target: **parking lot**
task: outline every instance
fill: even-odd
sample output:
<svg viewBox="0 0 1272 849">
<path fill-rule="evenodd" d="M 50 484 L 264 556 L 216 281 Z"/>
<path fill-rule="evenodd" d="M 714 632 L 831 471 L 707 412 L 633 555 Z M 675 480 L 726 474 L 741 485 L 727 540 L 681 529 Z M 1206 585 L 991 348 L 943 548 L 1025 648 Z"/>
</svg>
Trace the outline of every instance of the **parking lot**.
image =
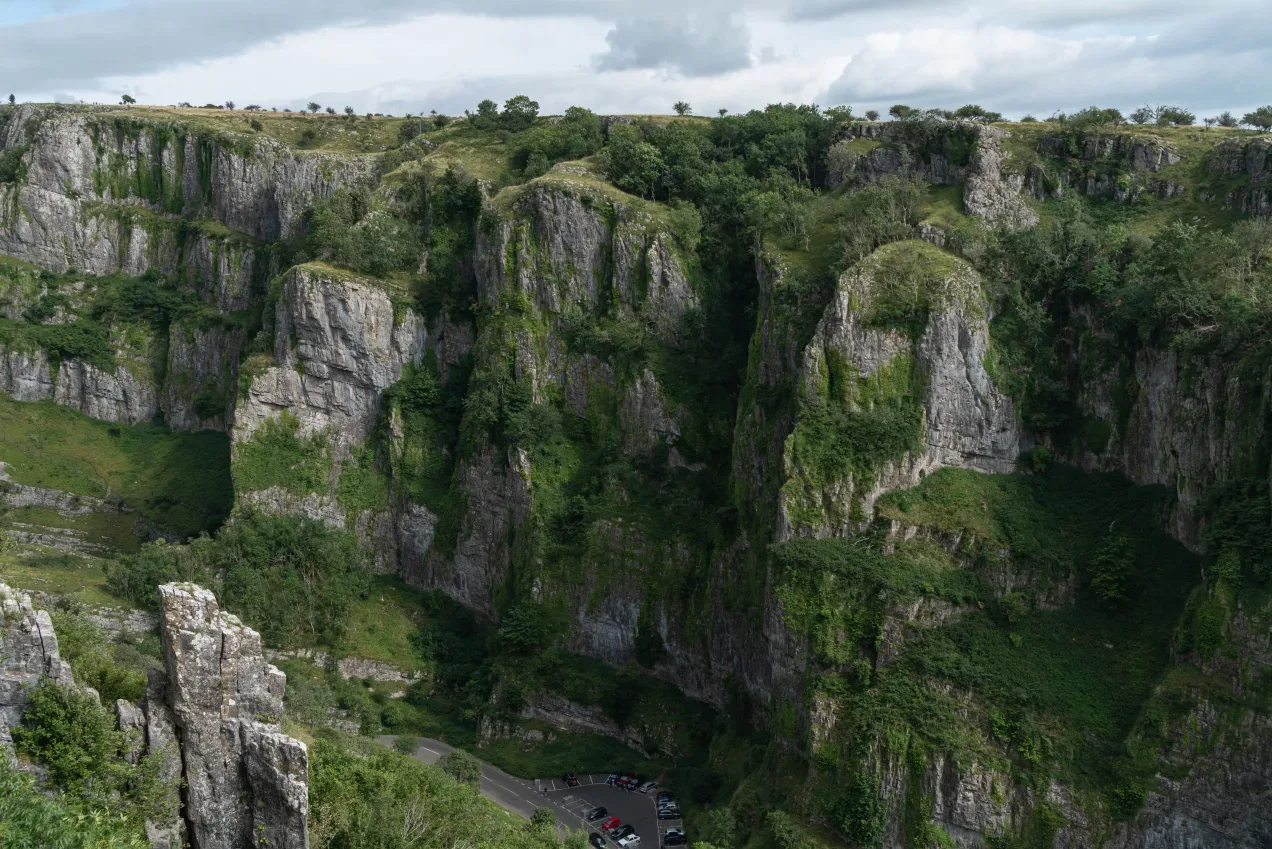
<svg viewBox="0 0 1272 849">
<path fill-rule="evenodd" d="M 562 808 L 568 811 L 575 821 L 566 824 L 572 827 L 579 823 L 590 832 L 599 832 L 599 823 L 588 823 L 584 819 L 588 811 L 596 807 L 606 807 L 609 816 L 616 816 L 625 824 L 631 824 L 641 838 L 641 849 L 660 849 L 667 828 L 684 826 L 680 820 L 661 820 L 657 819 L 656 790 L 647 795 L 636 791 L 628 791 L 606 784 L 608 774 L 579 774 L 579 787 L 568 787 L 561 778 L 536 781 L 537 788 Z M 606 836 L 606 845 L 618 846 Z"/>
</svg>

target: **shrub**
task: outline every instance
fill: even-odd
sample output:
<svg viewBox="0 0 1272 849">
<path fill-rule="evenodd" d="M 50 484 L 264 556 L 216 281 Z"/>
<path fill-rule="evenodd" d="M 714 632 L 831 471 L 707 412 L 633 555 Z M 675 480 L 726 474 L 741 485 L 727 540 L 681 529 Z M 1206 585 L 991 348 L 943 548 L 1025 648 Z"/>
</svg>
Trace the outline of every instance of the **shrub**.
<svg viewBox="0 0 1272 849">
<path fill-rule="evenodd" d="M 513 97 L 506 101 L 498 120 L 500 127 L 510 132 L 517 133 L 529 129 L 533 124 L 538 114 L 539 104 L 523 94 Z"/>
<path fill-rule="evenodd" d="M 1272 130 L 1272 105 L 1261 107 L 1243 116 L 1240 122 L 1265 132 Z M 1236 124 L 1225 124 L 1223 126 L 1231 126 Z M 4 181 L 1 176 L 0 181 Z"/>
<path fill-rule="evenodd" d="M 399 735 L 394 741 L 393 747 L 397 752 L 410 756 L 414 756 L 419 747 L 419 739 L 410 735 Z"/>
<path fill-rule="evenodd" d="M 77 794 L 105 798 L 122 783 L 120 754 L 125 744 L 124 736 L 114 729 L 112 719 L 90 695 L 45 682 L 33 692 L 24 714 L 22 726 L 13 729 L 13 738 L 17 750 L 38 760 L 47 766 L 50 778 L 59 786 Z"/>
<path fill-rule="evenodd" d="M 1195 114 L 1181 107 L 1169 106 L 1158 107 L 1156 114 L 1156 123 L 1160 126 L 1186 126 L 1194 124 L 1196 120 Z"/>
<path fill-rule="evenodd" d="M 1126 598 L 1127 582 L 1134 568 L 1134 558 L 1130 539 L 1123 533 L 1104 542 L 1093 557 L 1091 569 L 1092 573 L 1091 586 L 1099 599 L 1105 602 L 1115 602 Z"/>
<path fill-rule="evenodd" d="M 467 751 L 455 749 L 441 756 L 436 765 L 457 781 L 475 788 L 479 786 L 482 773 L 482 763 Z"/>
</svg>

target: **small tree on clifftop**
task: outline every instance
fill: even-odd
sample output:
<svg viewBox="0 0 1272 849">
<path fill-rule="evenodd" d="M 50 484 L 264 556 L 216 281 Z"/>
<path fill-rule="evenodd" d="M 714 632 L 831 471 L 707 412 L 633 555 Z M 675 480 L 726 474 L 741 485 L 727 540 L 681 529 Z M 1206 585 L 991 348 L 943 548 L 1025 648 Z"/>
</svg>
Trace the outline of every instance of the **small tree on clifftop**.
<svg viewBox="0 0 1272 849">
<path fill-rule="evenodd" d="M 11 93 L 8 97 L 8 101 L 10 105 L 11 105 L 15 104 L 16 100 L 15 95 Z"/>
<path fill-rule="evenodd" d="M 692 110 L 690 104 L 684 101 L 678 101 L 672 106 L 677 115 L 684 116 L 691 114 Z"/>
<path fill-rule="evenodd" d="M 1272 129 L 1272 105 L 1261 107 L 1250 113 L 1246 113 L 1242 119 L 1242 123 L 1265 132 Z"/>
<path fill-rule="evenodd" d="M 126 94 L 121 97 L 121 104 L 126 105 L 131 105 L 136 103 L 136 100 L 130 95 Z M 13 100 L 12 94 L 10 97 L 10 101 L 12 104 Z"/>
<path fill-rule="evenodd" d="M 322 108 L 321 105 L 316 102 L 311 102 L 307 104 L 307 108 L 309 112 L 315 114 Z"/>
<path fill-rule="evenodd" d="M 889 114 L 893 119 L 900 120 L 904 120 L 914 114 L 913 108 L 903 104 L 895 104 L 889 110 Z"/>
</svg>

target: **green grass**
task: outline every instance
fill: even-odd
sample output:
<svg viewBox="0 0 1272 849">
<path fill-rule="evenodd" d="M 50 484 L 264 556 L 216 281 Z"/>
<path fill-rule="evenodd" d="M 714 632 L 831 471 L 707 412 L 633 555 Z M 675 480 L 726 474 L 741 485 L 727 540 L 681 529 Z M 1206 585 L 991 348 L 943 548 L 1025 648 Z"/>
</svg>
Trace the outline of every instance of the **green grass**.
<svg viewBox="0 0 1272 849">
<path fill-rule="evenodd" d="M 263 136 L 293 148 L 340 154 L 373 154 L 398 145 L 398 131 L 403 119 L 374 118 L 368 122 L 363 115 L 348 121 L 343 114 L 336 116 L 265 112 L 251 113 L 241 110 L 232 111 L 158 106 L 135 106 L 128 108 L 120 107 L 92 108 L 87 111 L 107 116 L 119 116 L 146 122 L 182 124 L 195 131 L 232 135 L 247 140 Z M 312 141 L 303 144 L 306 131 L 313 131 Z M 255 119 L 262 127 L 258 133 L 251 124 Z"/>
<path fill-rule="evenodd" d="M 50 402 L 20 403 L 0 395 L 0 455 L 15 483 L 101 498 L 119 498 L 155 528 L 186 537 L 216 528 L 228 513 L 232 500 L 229 472 L 229 439 L 222 433 L 177 434 L 154 422 L 132 426 L 98 421 Z"/>
<path fill-rule="evenodd" d="M 441 130 L 428 133 L 424 136 L 430 144 L 429 152 L 424 161 L 434 163 L 442 170 L 451 165 L 457 165 L 474 178 L 496 184 L 510 170 L 514 148 L 497 133 L 474 128 L 466 121 L 458 121 Z"/>
<path fill-rule="evenodd" d="M 971 220 L 969 216 L 965 214 L 963 196 L 964 188 L 962 184 L 943 186 L 931 185 L 926 187 L 924 203 L 921 208 L 923 221 L 946 230 L 952 230 Z"/>
<path fill-rule="evenodd" d="M 126 607 L 131 606 L 109 593 L 105 586 L 106 575 L 103 561 L 98 558 L 31 546 L 20 546 L 14 550 L 0 553 L 0 581 L 20 589 L 43 592 L 69 599 L 82 604 L 95 607 Z"/>
<path fill-rule="evenodd" d="M 419 591 L 410 588 L 397 576 L 378 575 L 373 578 L 367 597 L 355 602 L 348 611 L 342 652 L 346 655 L 386 662 L 406 671 L 421 669 L 422 661 L 410 643 L 410 635 L 424 620 Z"/>
</svg>

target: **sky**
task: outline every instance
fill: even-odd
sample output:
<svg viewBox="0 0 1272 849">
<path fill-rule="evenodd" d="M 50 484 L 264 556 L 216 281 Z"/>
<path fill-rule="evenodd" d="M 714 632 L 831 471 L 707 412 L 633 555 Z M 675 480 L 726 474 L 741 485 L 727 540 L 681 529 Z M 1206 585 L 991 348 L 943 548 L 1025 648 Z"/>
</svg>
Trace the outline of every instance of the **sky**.
<svg viewBox="0 0 1272 849">
<path fill-rule="evenodd" d="M 689 101 L 697 115 L 744 111 L 778 101 L 852 106 L 857 113 L 901 103 L 928 108 L 976 103 L 1013 117 L 1112 105 L 1126 111 L 1145 103 L 1183 106 L 1205 117 L 1228 109 L 1239 114 L 1272 101 L 1272 18 L 1265 0 L 601 0 L 145 0 L 0 0 L 0 97 L 11 91 L 22 101 L 117 102 L 124 93 L 153 104 L 226 102 L 296 109 L 311 101 L 362 112 L 460 114 L 480 101 L 529 94 L 549 115 L 578 104 L 602 113 L 668 113 L 675 101 Z"/>
</svg>

